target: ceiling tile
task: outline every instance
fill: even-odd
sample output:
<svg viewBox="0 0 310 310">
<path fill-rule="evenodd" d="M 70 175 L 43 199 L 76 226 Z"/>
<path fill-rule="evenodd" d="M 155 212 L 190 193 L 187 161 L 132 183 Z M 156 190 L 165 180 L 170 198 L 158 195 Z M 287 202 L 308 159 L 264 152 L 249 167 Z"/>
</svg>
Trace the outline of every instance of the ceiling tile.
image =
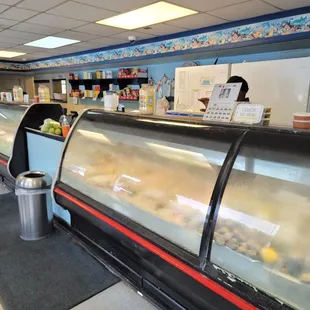
<svg viewBox="0 0 310 310">
<path fill-rule="evenodd" d="M 203 13 L 202 13 L 194 15 L 178 19 L 165 23 L 167 24 L 180 27 L 191 29 L 196 29 L 206 27 L 213 25 L 221 24 L 227 22 L 226 20 L 213 16 Z"/>
<path fill-rule="evenodd" d="M 9 6 L 0 4 L 0 13 L 4 11 L 9 8 Z"/>
<path fill-rule="evenodd" d="M 99 35 L 102 36 L 107 36 L 112 35 L 123 32 L 125 31 L 122 29 L 111 27 L 95 24 L 87 24 L 87 25 L 79 27 L 73 30 L 76 31 L 86 33 Z"/>
<path fill-rule="evenodd" d="M 278 12 L 279 10 L 272 6 L 265 3 L 261 2 L 258 0 L 253 0 L 251 1 L 250 1 L 220 9 L 212 11 L 208 13 L 221 18 L 223 18 L 229 20 L 229 21 L 240 20 L 257 16 Z"/>
<path fill-rule="evenodd" d="M 155 2 L 157 2 L 157 0 L 130 0 L 126 1 L 122 0 L 112 0 L 114 1 L 108 0 L 75 0 L 78 2 L 86 4 L 91 5 L 110 10 L 118 12 L 125 12 L 136 9 L 141 7 L 146 6 Z"/>
<path fill-rule="evenodd" d="M 90 43 L 97 44 L 98 44 L 99 48 L 100 46 L 102 47 L 112 45 L 117 45 L 125 43 L 125 41 L 124 39 L 120 39 L 107 37 L 102 37 L 104 38 L 94 39 L 96 40 L 91 40 Z"/>
<path fill-rule="evenodd" d="M 154 37 L 155 35 L 149 33 L 145 33 L 134 31 L 127 31 L 122 33 L 110 36 L 109 36 L 110 38 L 119 39 L 123 40 L 128 43 L 128 36 L 135 36 L 137 41 Z"/>
<path fill-rule="evenodd" d="M 21 0 L 0 0 L 0 3 L 3 4 L 10 5 L 14 5 L 20 1 Z"/>
<path fill-rule="evenodd" d="M 70 1 L 49 10 L 47 13 L 82 20 L 93 22 L 106 18 L 116 15 L 118 13 L 98 8 L 97 8 L 87 5 Z"/>
<path fill-rule="evenodd" d="M 64 0 L 25 0 L 18 4 L 17 7 L 38 11 L 42 12 L 54 7 L 64 2 Z M 4 1 L 2 0 L 0 0 L 0 1 Z"/>
<path fill-rule="evenodd" d="M 70 29 L 84 25 L 86 22 L 76 20 L 68 18 L 53 15 L 42 13 L 28 20 L 27 22 L 46 26 L 62 28 L 63 29 Z"/>
<path fill-rule="evenodd" d="M 1 17 L 14 20 L 23 21 L 37 14 L 37 12 L 32 11 L 13 7 L 8 10 L 0 14 L 0 19 Z"/>
<path fill-rule="evenodd" d="M 137 30 L 147 34 L 151 34 L 159 36 L 162 35 L 166 35 L 181 32 L 188 30 L 183 28 L 182 28 L 166 24 L 158 24 L 154 25 L 150 25 L 151 29 L 147 30 L 143 28 Z"/>
<path fill-rule="evenodd" d="M 69 46 L 63 47 L 57 49 L 56 54 L 61 55 L 70 53 L 74 53 L 78 52 L 91 50 L 93 49 L 97 49 L 100 47 L 96 44 L 91 44 L 87 42 L 82 42 L 80 43 L 74 44 Z"/>
<path fill-rule="evenodd" d="M 9 29 L 3 30 L 5 31 L 0 32 L 0 37 L 4 36 L 7 37 L 22 39 L 29 40 L 37 40 L 42 38 L 44 36 L 42 35 L 36 34 L 24 32 L 17 31 Z"/>
<path fill-rule="evenodd" d="M 191 9 L 202 12 L 204 12 L 216 9 L 235 4 L 247 1 L 249 0 L 204 0 L 206 1 L 200 0 L 171 0 L 169 2 Z"/>
<path fill-rule="evenodd" d="M 13 43 L 16 45 L 27 43 L 28 40 L 26 39 L 12 38 L 10 37 L 0 36 L 0 42 Z"/>
<path fill-rule="evenodd" d="M 38 34 L 47 35 L 52 35 L 56 33 L 64 31 L 63 30 L 63 29 L 38 25 L 27 23 L 19 23 L 19 24 L 15 26 L 10 28 L 10 29 L 15 30 L 26 32 L 34 33 Z"/>
<path fill-rule="evenodd" d="M 283 9 L 287 10 L 288 9 L 292 9 L 296 8 L 305 7 L 310 5 L 310 0 L 265 0 L 265 2 L 267 2 L 280 8 Z"/>
<path fill-rule="evenodd" d="M 56 35 L 63 38 L 65 38 L 82 41 L 87 41 L 95 39 L 100 37 L 100 35 L 90 34 L 74 31 L 67 31 L 59 33 Z"/>
<path fill-rule="evenodd" d="M 49 53 L 51 51 L 49 50 L 43 49 L 43 48 L 28 46 L 23 45 L 19 45 L 15 47 L 16 51 L 20 52 L 24 52 L 28 54 L 29 53 L 40 52 L 44 51 L 43 52 Z"/>
<path fill-rule="evenodd" d="M 17 24 L 19 22 L 17 21 L 8 19 L 0 18 L 0 28 L 5 28 L 10 27 Z"/>
<path fill-rule="evenodd" d="M 0 40 L 0 48 L 9 48 L 17 45 L 15 44 L 17 43 L 2 42 L 1 38 Z"/>
</svg>

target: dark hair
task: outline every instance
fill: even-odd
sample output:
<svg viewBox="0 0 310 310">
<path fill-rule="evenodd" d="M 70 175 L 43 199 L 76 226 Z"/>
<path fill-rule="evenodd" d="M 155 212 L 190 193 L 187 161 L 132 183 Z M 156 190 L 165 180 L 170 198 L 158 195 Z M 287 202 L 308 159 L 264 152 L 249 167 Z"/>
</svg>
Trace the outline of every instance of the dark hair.
<svg viewBox="0 0 310 310">
<path fill-rule="evenodd" d="M 249 91 L 249 87 L 247 81 L 240 76 L 232 76 L 228 79 L 227 83 L 242 83 L 241 90 L 242 91 L 245 93 L 247 93 Z"/>
</svg>

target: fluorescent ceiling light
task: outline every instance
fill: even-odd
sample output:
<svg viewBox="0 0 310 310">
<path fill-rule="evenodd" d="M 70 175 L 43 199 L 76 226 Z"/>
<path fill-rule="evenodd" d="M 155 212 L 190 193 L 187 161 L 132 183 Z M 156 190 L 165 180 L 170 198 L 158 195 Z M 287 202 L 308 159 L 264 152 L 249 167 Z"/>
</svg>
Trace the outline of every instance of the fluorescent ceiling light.
<svg viewBox="0 0 310 310">
<path fill-rule="evenodd" d="M 2 51 L 4 50 L 0 51 L 0 57 L 3 58 L 11 58 L 24 55 L 27 53 L 16 52 L 12 51 Z"/>
<path fill-rule="evenodd" d="M 183 17 L 198 13 L 196 11 L 188 9 L 175 5 L 162 1 L 160 2 L 143 7 L 139 9 L 135 10 L 106 19 L 98 21 L 96 23 L 109 26 L 130 30 L 164 22 Z"/>
<path fill-rule="evenodd" d="M 49 36 L 35 41 L 34 41 L 24 44 L 24 45 L 28 46 L 44 48 L 48 48 L 51 49 L 60 47 L 76 43 L 80 42 L 79 40 L 75 40 L 58 37 Z"/>
</svg>

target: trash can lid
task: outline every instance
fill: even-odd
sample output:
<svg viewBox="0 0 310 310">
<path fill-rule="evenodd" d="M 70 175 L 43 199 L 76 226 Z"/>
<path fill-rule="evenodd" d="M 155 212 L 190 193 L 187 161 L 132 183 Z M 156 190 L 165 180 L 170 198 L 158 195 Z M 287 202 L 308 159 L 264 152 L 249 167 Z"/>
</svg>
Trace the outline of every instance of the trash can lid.
<svg viewBox="0 0 310 310">
<path fill-rule="evenodd" d="M 46 172 L 40 171 L 28 171 L 18 175 L 18 176 L 15 183 L 17 188 L 30 189 L 47 189 L 51 187 L 52 183 L 52 177 L 48 174 Z"/>
</svg>

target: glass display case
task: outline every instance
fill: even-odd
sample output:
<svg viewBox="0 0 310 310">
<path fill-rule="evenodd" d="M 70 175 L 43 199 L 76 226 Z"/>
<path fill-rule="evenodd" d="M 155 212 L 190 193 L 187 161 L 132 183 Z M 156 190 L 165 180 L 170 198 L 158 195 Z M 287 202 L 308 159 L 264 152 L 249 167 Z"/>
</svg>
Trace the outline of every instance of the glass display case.
<svg viewBox="0 0 310 310">
<path fill-rule="evenodd" d="M 88 197 L 95 201 L 95 208 L 103 213 L 108 209 L 130 220 L 199 259 L 195 268 L 204 276 L 217 280 L 219 284 L 261 309 L 308 309 L 310 301 L 310 242 L 306 236 L 310 230 L 310 132 L 287 129 L 222 125 L 214 125 L 202 122 L 173 121 L 154 117 L 129 116 L 93 110 L 84 112 L 78 121 L 67 143 L 60 169 L 58 183 L 66 185 L 70 194 L 70 189 L 82 195 L 78 198 Z M 147 239 L 158 245 L 148 234 Z"/>
<path fill-rule="evenodd" d="M 15 135 L 17 129 L 21 119 L 27 108 L 27 106 L 18 105 L 14 104 L 4 104 L 0 103 L 0 154 L 10 158 L 12 151 L 13 143 Z"/>
<path fill-rule="evenodd" d="M 67 147 L 62 166 L 60 181 L 110 208 L 152 231 L 164 238 L 196 255 L 199 254 L 202 233 L 214 185 L 231 144 L 237 136 L 238 131 L 227 132 L 223 129 L 216 132 L 212 131 L 208 126 L 196 124 L 186 125 L 176 122 L 164 122 L 160 120 L 148 118 L 132 118 L 136 122 L 131 124 L 129 120 L 123 121 L 121 116 L 112 114 L 105 117 L 102 112 L 87 112 L 78 123 Z M 98 121 L 93 120 L 97 117 Z"/>
<path fill-rule="evenodd" d="M 309 140 L 310 136 L 302 135 L 264 133 L 263 135 L 250 131 L 244 142 L 232 170 L 220 207 L 214 234 L 214 241 L 211 253 L 211 262 L 278 299 L 295 308 L 304 310 L 309 309 L 310 299 L 310 242 L 307 237 L 310 232 L 310 162 L 309 158 L 310 150 Z"/>
</svg>

